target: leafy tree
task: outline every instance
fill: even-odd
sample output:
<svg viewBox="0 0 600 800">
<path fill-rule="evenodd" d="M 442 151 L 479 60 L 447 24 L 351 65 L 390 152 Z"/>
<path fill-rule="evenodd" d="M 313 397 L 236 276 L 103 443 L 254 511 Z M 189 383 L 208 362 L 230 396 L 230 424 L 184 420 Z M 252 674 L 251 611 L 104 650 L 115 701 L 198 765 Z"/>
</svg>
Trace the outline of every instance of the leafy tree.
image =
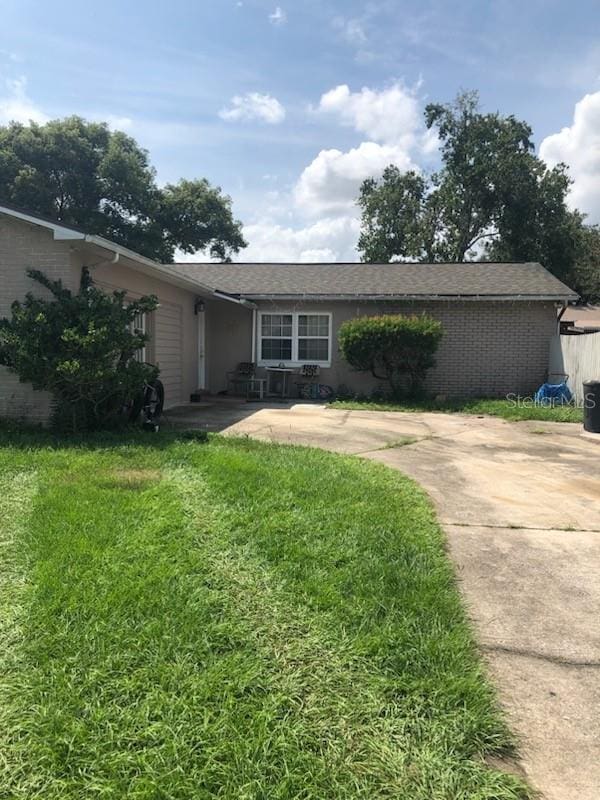
<svg viewBox="0 0 600 800">
<path fill-rule="evenodd" d="M 135 356 L 148 339 L 147 335 L 132 328 L 137 315 L 154 311 L 158 304 L 156 297 L 147 296 L 125 304 L 123 291 L 106 294 L 93 284 L 88 271 L 83 269 L 79 291 L 75 294 L 65 288 L 60 281 L 53 281 L 37 270 L 30 270 L 28 274 L 35 282 L 49 291 L 51 299 L 36 297 L 30 291 L 23 302 L 15 301 L 12 305 L 12 317 L 0 319 L 0 363 L 19 376 L 20 381 L 32 384 L 33 389 L 51 392 L 54 402 L 53 420 L 56 426 L 76 431 L 104 428 L 115 424 L 125 403 L 139 393 L 145 381 L 154 380 L 159 372 L 155 367 L 138 362 Z"/>
<path fill-rule="evenodd" d="M 596 226 L 589 226 L 583 225 L 580 229 L 577 241 L 577 252 L 576 263 L 568 282 L 580 295 L 584 301 L 592 303 L 600 303 L 600 228 Z"/>
<path fill-rule="evenodd" d="M 176 247 L 188 253 L 206 249 L 213 257 L 225 260 L 245 246 L 240 222 L 233 219 L 230 198 L 204 180 L 184 181 L 159 188 L 147 154 L 132 138 L 120 131 L 110 131 L 106 123 L 92 123 L 75 116 L 41 125 L 34 123 L 27 125 L 13 122 L 0 128 L 0 200 L 84 229 L 88 232 L 103 236 L 149 257 L 165 262 L 172 262 Z"/>
<path fill-rule="evenodd" d="M 405 395 L 414 396 L 420 393 L 427 370 L 435 364 L 434 357 L 443 334 L 441 323 L 428 315 L 408 316 L 390 314 L 386 315 L 358 317 L 344 322 L 338 331 L 338 340 L 343 356 L 354 369 L 371 373 L 375 378 L 388 382 L 394 397 Z"/>
<path fill-rule="evenodd" d="M 364 260 L 383 262 L 398 259 L 457 262 L 478 257 L 487 260 L 538 260 L 558 276 L 567 276 L 575 264 L 577 235 L 583 219 L 580 214 L 569 211 L 564 201 L 571 182 L 563 165 L 550 169 L 534 154 L 530 126 L 512 116 L 480 113 L 477 92 L 462 93 L 451 105 L 430 104 L 424 109 L 427 128 L 436 130 L 440 141 L 442 166 L 439 171 L 429 176 L 420 175 L 413 171 L 402 173 L 396 166 L 388 166 L 380 180 L 368 179 L 362 185 L 358 201 L 362 211 L 362 226 L 358 247 Z"/>
<path fill-rule="evenodd" d="M 433 198 L 428 197 L 428 187 L 426 179 L 413 171 L 402 173 L 394 164 L 385 168 L 381 181 L 369 177 L 362 184 L 358 201 L 362 211 L 362 226 L 358 247 L 365 261 L 383 263 L 390 261 L 396 257 L 412 257 L 420 260 L 435 261 L 433 242 L 425 241 L 426 233 L 436 227 L 427 223 L 426 217 L 433 212 Z"/>
<path fill-rule="evenodd" d="M 212 187 L 205 178 L 197 180 L 182 180 L 177 184 L 167 184 L 161 194 L 161 218 L 163 225 L 163 237 L 169 253 L 178 248 L 187 253 L 191 253 L 208 248 L 211 256 L 223 261 L 229 260 L 231 252 L 237 252 L 247 245 L 241 234 L 240 223 L 234 220 L 231 213 L 231 199 L 220 194 L 220 190 Z"/>
</svg>

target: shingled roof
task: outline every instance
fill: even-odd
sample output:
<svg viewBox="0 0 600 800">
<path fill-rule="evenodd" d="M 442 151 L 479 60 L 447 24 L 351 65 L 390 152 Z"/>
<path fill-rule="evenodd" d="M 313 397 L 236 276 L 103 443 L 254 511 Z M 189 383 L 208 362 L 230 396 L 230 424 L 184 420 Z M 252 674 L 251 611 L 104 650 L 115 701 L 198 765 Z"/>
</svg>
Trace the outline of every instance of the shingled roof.
<svg viewBox="0 0 600 800">
<path fill-rule="evenodd" d="M 559 301 L 576 300 L 577 294 L 537 263 L 499 263 L 481 262 L 424 264 L 425 263 L 403 263 L 379 264 L 353 263 L 184 263 L 170 265 L 174 271 L 223 293 L 249 299 L 274 298 L 423 298 L 455 299 L 459 298 L 555 300 Z"/>
</svg>

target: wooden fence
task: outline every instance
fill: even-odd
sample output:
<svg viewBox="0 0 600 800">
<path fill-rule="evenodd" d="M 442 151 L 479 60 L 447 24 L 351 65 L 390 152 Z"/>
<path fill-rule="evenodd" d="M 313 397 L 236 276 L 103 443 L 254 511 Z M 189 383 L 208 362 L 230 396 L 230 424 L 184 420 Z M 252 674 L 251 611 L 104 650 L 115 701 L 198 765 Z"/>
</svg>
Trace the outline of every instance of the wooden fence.
<svg viewBox="0 0 600 800">
<path fill-rule="evenodd" d="M 592 379 L 600 380 L 600 333 L 591 333 L 589 334 L 556 336 L 552 338 L 550 348 L 549 370 L 551 382 L 558 382 L 558 373 L 565 373 L 569 375 L 568 384 L 578 402 L 583 402 L 583 381 Z"/>
</svg>

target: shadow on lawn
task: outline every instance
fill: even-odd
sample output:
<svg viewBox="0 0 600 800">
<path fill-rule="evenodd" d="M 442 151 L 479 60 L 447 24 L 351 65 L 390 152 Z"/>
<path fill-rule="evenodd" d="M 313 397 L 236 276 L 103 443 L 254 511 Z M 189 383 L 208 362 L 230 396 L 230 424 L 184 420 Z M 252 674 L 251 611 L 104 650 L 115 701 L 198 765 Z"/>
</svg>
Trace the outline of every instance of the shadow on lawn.
<svg viewBox="0 0 600 800">
<path fill-rule="evenodd" d="M 217 433 L 250 416 L 265 407 L 285 407 L 286 403 L 248 403 L 241 401 L 221 401 L 175 407 L 164 412 L 160 421 L 160 429 L 158 433 L 142 430 L 141 424 L 124 424 L 105 431 L 87 432 L 72 434 L 58 431 L 21 419 L 0 417 L 0 447 L 10 447 L 27 450 L 76 448 L 90 450 L 104 449 L 114 447 L 132 446 L 153 449 L 166 449 L 175 442 L 184 440 L 207 441 L 208 433 Z"/>
<path fill-rule="evenodd" d="M 125 447 L 130 446 L 140 448 L 163 450 L 168 448 L 178 441 L 192 441 L 203 443 L 208 441 L 208 435 L 205 431 L 170 428 L 163 428 L 158 433 L 146 432 L 135 426 L 129 426 L 109 431 L 74 434 L 61 433 L 39 426 L 0 419 L 0 448 L 4 447 L 25 450 L 61 450 L 69 448 L 85 450 L 101 450 L 114 447 Z"/>
</svg>

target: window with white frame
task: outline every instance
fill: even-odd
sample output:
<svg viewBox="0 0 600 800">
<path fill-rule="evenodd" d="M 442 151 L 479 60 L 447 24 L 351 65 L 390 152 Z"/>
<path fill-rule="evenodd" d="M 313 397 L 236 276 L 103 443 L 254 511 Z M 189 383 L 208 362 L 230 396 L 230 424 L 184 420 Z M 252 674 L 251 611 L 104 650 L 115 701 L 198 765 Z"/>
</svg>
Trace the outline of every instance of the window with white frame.
<svg viewBox="0 0 600 800">
<path fill-rule="evenodd" d="M 267 366 L 282 363 L 291 366 L 307 363 L 329 366 L 331 358 L 331 313 L 274 313 L 260 312 L 258 328 L 258 360 L 260 365 Z"/>
<path fill-rule="evenodd" d="M 139 312 L 134 318 L 130 324 L 130 331 L 134 334 L 146 334 L 146 314 L 143 312 Z M 144 346 L 136 351 L 134 356 L 135 360 L 142 363 L 146 361 L 146 347 Z"/>
<path fill-rule="evenodd" d="M 292 360 L 293 342 L 293 314 L 270 314 L 262 313 L 260 323 L 260 356 L 262 361 L 283 362 Z"/>
</svg>

